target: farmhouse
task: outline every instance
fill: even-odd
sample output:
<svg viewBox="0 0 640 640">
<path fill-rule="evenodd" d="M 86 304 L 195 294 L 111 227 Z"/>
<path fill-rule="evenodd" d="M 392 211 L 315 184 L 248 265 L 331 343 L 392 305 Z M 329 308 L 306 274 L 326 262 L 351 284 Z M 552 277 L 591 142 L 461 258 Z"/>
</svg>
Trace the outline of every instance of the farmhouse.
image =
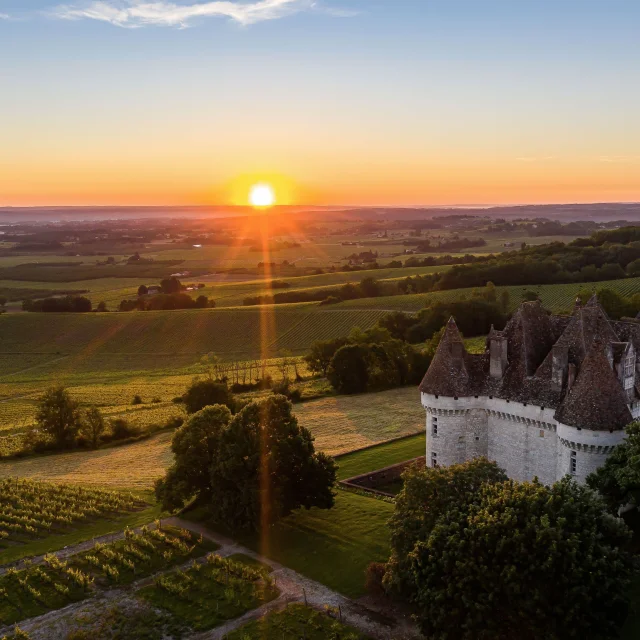
<svg viewBox="0 0 640 640">
<path fill-rule="evenodd" d="M 640 344 L 640 324 L 610 320 L 594 295 L 584 307 L 578 301 L 571 316 L 550 316 L 537 301 L 523 303 L 501 332 L 492 329 L 487 339 L 487 348 L 484 354 L 468 354 L 453 318 L 449 320 L 433 360 L 420 386 L 421 398 L 427 417 L 426 462 L 432 466 L 459 463 L 481 455 L 496 461 L 513 480 L 531 480 L 536 476 L 547 485 L 570 473 L 582 483 L 589 474 L 603 464 L 607 456 L 624 438 L 624 426 L 640 415 L 640 379 L 637 375 Z"/>
</svg>

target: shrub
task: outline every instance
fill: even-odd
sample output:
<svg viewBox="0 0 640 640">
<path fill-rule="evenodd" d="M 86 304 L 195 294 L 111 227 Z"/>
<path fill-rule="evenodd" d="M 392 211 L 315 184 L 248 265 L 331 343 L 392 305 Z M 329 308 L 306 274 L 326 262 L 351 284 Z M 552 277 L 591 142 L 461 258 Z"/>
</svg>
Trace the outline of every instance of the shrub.
<svg viewBox="0 0 640 640">
<path fill-rule="evenodd" d="M 111 436 L 113 440 L 120 440 L 139 435 L 141 431 L 140 428 L 135 425 L 130 424 L 126 419 L 122 418 L 111 419 L 110 424 Z"/>
<path fill-rule="evenodd" d="M 376 562 L 371 562 L 367 567 L 365 574 L 365 587 L 368 593 L 374 596 L 380 596 L 385 595 L 385 590 L 383 584 L 383 580 L 386 570 L 386 566 L 384 563 Z"/>
<path fill-rule="evenodd" d="M 232 394 L 226 384 L 209 380 L 195 380 L 187 390 L 184 396 L 184 402 L 186 407 L 187 413 L 191 414 L 199 411 L 206 407 L 221 404 L 226 406 L 233 411 L 234 403 L 234 399 Z"/>
<path fill-rule="evenodd" d="M 138 405 L 143 404 L 143 403 L 142 399 L 140 395 L 135 395 L 132 401 L 133 406 L 134 405 Z"/>
</svg>

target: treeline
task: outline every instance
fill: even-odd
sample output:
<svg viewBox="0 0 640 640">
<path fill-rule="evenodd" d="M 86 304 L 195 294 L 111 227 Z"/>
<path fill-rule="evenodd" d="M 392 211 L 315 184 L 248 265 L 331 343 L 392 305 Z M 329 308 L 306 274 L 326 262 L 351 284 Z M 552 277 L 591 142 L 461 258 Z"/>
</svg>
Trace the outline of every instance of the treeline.
<svg viewBox="0 0 640 640">
<path fill-rule="evenodd" d="M 72 312 L 79 313 L 90 312 L 93 310 L 91 301 L 87 298 L 83 296 L 77 296 L 68 295 L 60 297 L 51 297 L 40 300 L 33 300 L 27 299 L 22 301 L 22 310 L 29 312 Z"/>
<path fill-rule="evenodd" d="M 591 282 L 640 276 L 640 227 L 598 232 L 590 238 L 577 240 L 569 244 L 553 243 L 502 254 L 478 264 L 454 266 L 440 275 L 432 290 L 442 290 L 483 286 L 489 281 L 499 285 L 523 285 Z"/>
<path fill-rule="evenodd" d="M 459 251 L 471 248 L 482 247 L 486 246 L 486 241 L 482 238 L 454 238 L 447 240 L 442 240 L 433 245 L 429 239 L 424 240 L 419 243 L 415 250 L 422 253 L 446 251 Z"/>
<path fill-rule="evenodd" d="M 487 334 L 492 326 L 501 330 L 508 319 L 509 295 L 506 291 L 498 298 L 495 287 L 491 284 L 482 290 L 476 292 L 472 299 L 454 302 L 440 302 L 430 305 L 415 316 L 397 312 L 384 316 L 376 326 L 366 331 L 354 328 L 349 337 L 315 342 L 304 359 L 311 371 L 326 377 L 337 392 L 346 394 L 382 390 L 410 384 L 418 384 L 428 369 L 447 321 L 453 314 L 463 335 L 470 337 Z M 411 346 L 418 343 L 427 343 L 421 348 Z"/>
<path fill-rule="evenodd" d="M 315 341 L 305 359 L 310 370 L 327 376 L 334 389 L 340 393 L 348 394 L 387 389 L 419 382 L 429 366 L 433 352 L 418 350 L 405 342 L 393 338 L 388 330 L 380 327 L 375 327 L 366 331 L 354 328 L 349 337 L 325 341 Z"/>
<path fill-rule="evenodd" d="M 215 301 L 203 295 L 199 296 L 195 299 L 185 293 L 177 293 L 165 294 L 161 293 L 150 297 L 139 297 L 136 299 L 122 300 L 119 305 L 119 311 L 132 311 L 136 310 L 145 311 L 176 310 L 182 309 L 211 308 L 215 307 Z"/>
</svg>

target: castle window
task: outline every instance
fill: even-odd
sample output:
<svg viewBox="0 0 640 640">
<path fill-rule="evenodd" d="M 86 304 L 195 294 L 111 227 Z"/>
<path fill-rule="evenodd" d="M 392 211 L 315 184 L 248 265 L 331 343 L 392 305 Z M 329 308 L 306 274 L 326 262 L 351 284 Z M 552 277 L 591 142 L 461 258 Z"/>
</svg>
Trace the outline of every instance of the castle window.
<svg viewBox="0 0 640 640">
<path fill-rule="evenodd" d="M 436 467 L 438 466 L 437 459 L 437 454 L 436 452 L 432 452 L 431 455 L 431 466 L 435 468 Z"/>
<path fill-rule="evenodd" d="M 432 435 L 437 436 L 438 434 L 438 426 L 437 417 L 433 417 L 432 420 Z"/>
<path fill-rule="evenodd" d="M 544 437 L 544 430 L 541 429 L 539 432 L 539 437 Z"/>
<path fill-rule="evenodd" d="M 577 455 L 576 451 L 571 451 L 570 464 L 570 469 L 571 475 L 576 475 L 577 469 Z"/>
<path fill-rule="evenodd" d="M 625 379 L 624 386 L 625 390 L 629 390 L 633 388 L 634 384 L 634 382 L 633 377 L 628 377 L 626 378 Z"/>
</svg>

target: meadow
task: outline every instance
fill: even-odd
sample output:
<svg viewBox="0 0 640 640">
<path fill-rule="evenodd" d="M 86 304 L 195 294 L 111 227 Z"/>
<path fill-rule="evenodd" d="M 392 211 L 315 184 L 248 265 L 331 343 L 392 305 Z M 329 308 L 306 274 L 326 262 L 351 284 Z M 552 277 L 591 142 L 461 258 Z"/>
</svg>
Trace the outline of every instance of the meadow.
<svg viewBox="0 0 640 640">
<path fill-rule="evenodd" d="M 294 410 L 301 425 L 309 428 L 316 439 L 316 447 L 332 455 L 336 455 L 393 438 L 418 432 L 423 428 L 424 414 L 417 391 L 413 386 L 356 396 L 330 397 L 295 405 Z M 39 457 L 0 461 L 0 478 L 18 477 L 91 486 L 145 490 L 151 489 L 155 480 L 162 476 L 172 460 L 170 445 L 172 432 L 164 432 L 135 443 L 91 451 L 84 450 Z"/>
</svg>

